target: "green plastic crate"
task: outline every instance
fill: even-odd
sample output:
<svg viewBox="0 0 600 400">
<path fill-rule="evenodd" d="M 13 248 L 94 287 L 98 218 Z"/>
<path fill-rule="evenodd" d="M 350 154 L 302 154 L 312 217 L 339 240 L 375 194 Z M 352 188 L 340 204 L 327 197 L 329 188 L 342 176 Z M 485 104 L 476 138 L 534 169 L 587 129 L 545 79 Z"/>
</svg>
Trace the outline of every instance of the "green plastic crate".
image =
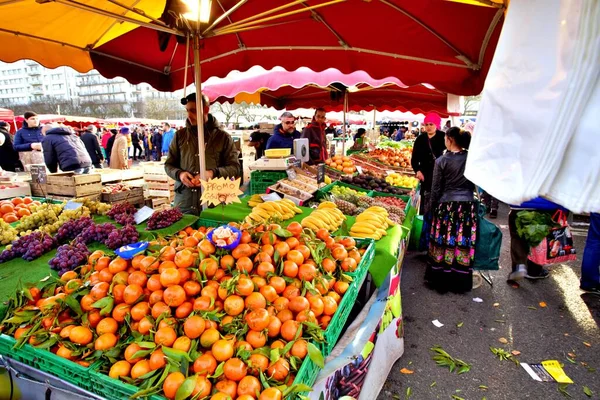
<svg viewBox="0 0 600 400">
<path fill-rule="evenodd" d="M 294 384 L 299 384 L 301 383 L 313 387 L 314 384 L 319 373 L 320 369 L 308 356 L 306 356 L 294 380 Z M 295 394 L 298 399 L 300 395 L 308 396 L 309 392 Z"/>
<path fill-rule="evenodd" d="M 405 213 L 407 213 L 410 206 L 411 200 L 411 196 L 407 195 L 397 195 L 389 193 L 380 192 L 372 191 L 371 193 L 371 197 L 393 197 L 402 199 L 406 204 L 405 209 Z"/>
<path fill-rule="evenodd" d="M 25 364 L 56 376 L 85 390 L 93 390 L 93 385 L 90 378 L 90 368 L 82 366 L 76 363 L 56 355 L 47 350 L 36 348 L 26 344 L 19 349 L 12 348 L 16 344 L 16 340 L 12 337 L 7 335 L 0 335 L 0 353 Z"/>
<path fill-rule="evenodd" d="M 203 227 L 218 227 L 223 225 L 227 225 L 230 221 L 218 221 L 209 219 L 199 218 L 197 222 L 194 224 L 194 228 Z"/>
<path fill-rule="evenodd" d="M 134 394 L 139 391 L 138 387 L 123 382 L 117 379 L 114 379 L 103 373 L 98 371 L 98 367 L 96 364 L 90 371 L 90 378 L 93 382 L 92 391 L 97 394 L 108 400 L 125 400 L 130 398 Z M 140 397 L 139 400 L 165 400 L 164 396 L 154 395 L 149 397 Z"/>
<path fill-rule="evenodd" d="M 321 343 L 316 343 L 317 346 L 321 351 L 324 357 L 328 356 L 336 345 L 342 330 L 345 325 L 351 311 L 358 295 L 359 288 L 358 288 L 355 279 L 349 286 L 341 300 L 335 313 L 331 319 L 324 333 L 325 341 Z"/>
<path fill-rule="evenodd" d="M 356 244 L 358 248 L 366 248 L 366 250 L 362 257 L 360 262 L 355 271 L 345 273 L 353 278 L 353 280 L 357 282 L 359 288 L 361 286 L 373 260 L 375 255 L 375 242 L 373 239 L 363 238 L 355 238 Z"/>
<path fill-rule="evenodd" d="M 250 177 L 250 195 L 265 193 L 267 188 L 275 183 L 280 180 L 287 178 L 287 173 L 284 171 L 252 171 Z"/>
<path fill-rule="evenodd" d="M 336 181 L 318 190 L 316 194 L 317 198 L 321 199 L 328 195 L 335 186 L 343 186 L 357 191 L 363 193 L 367 196 L 371 197 L 371 191 L 360 187 L 349 184 L 340 181 Z"/>
</svg>

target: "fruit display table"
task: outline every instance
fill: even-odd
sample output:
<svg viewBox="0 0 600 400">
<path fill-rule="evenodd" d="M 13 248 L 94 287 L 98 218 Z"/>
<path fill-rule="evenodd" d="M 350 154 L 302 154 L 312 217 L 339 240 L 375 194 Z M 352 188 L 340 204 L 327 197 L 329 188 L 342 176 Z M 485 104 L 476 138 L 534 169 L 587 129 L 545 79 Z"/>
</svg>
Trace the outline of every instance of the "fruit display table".
<svg viewBox="0 0 600 400">
<path fill-rule="evenodd" d="M 415 210 L 408 210 L 405 222 L 401 225 L 396 225 L 389 230 L 387 236 L 376 242 L 375 251 L 375 257 L 369 271 L 376 286 L 380 287 L 396 262 L 398 249 L 403 238 L 406 238 L 412 226 L 412 220 L 415 214 Z M 197 224 L 202 225 L 220 223 L 236 222 L 243 221 L 246 216 L 250 213 L 251 209 L 247 203 L 249 198 L 241 198 L 242 202 L 208 209 L 203 211 Z M 289 224 L 293 221 L 299 222 L 304 218 L 309 215 L 312 209 L 305 207 L 299 207 L 303 213 L 295 215 L 292 219 L 287 220 L 283 225 Z M 354 217 L 348 217 L 346 224 L 348 232 L 354 223 Z"/>
</svg>

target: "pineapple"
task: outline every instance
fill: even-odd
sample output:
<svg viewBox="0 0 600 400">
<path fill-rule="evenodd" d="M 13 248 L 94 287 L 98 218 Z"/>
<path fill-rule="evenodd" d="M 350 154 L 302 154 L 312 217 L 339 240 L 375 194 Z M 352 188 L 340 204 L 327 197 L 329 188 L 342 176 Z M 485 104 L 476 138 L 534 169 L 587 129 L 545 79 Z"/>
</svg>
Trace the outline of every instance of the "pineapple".
<svg viewBox="0 0 600 400">
<path fill-rule="evenodd" d="M 391 220 L 397 223 L 398 224 L 402 224 L 404 220 L 404 216 L 402 216 L 395 214 L 389 214 L 388 217 Z"/>
<path fill-rule="evenodd" d="M 405 215 L 405 213 L 403 209 L 399 207 L 395 206 L 389 206 L 388 210 L 387 208 L 388 213 L 393 214 L 395 214 L 404 217 Z"/>
<path fill-rule="evenodd" d="M 336 205 L 341 212 L 346 215 L 354 215 L 356 211 L 357 207 L 353 204 L 347 201 L 339 199 L 336 199 L 335 202 Z"/>
<path fill-rule="evenodd" d="M 354 215 L 358 215 L 364 212 L 367 209 L 364 207 L 358 207 L 356 211 L 356 214 Z"/>
</svg>

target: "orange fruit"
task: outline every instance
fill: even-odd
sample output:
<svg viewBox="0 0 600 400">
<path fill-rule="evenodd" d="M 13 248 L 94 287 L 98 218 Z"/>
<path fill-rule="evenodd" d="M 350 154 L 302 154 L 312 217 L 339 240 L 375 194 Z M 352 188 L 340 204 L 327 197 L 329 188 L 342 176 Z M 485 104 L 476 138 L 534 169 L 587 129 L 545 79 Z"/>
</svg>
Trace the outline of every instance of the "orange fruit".
<svg viewBox="0 0 600 400">
<path fill-rule="evenodd" d="M 86 345 L 92 342 L 93 338 L 93 334 L 88 328 L 81 326 L 77 326 L 71 330 L 69 334 L 69 338 L 71 342 L 81 345 Z"/>
<path fill-rule="evenodd" d="M 112 365 L 109 371 L 109 376 L 112 378 L 117 379 L 120 377 L 128 377 L 130 373 L 131 369 L 131 365 L 126 361 L 125 360 L 121 360 L 116 362 L 116 363 Z"/>
<path fill-rule="evenodd" d="M 131 369 L 130 374 L 132 379 L 136 379 L 150 372 L 151 372 L 149 361 L 144 359 L 137 362 Z"/>
<path fill-rule="evenodd" d="M 178 372 L 173 372 L 168 375 L 163 384 L 163 390 L 164 394 L 167 399 L 174 399 L 179 388 L 182 385 L 186 378 L 182 373 L 177 371 Z"/>
<path fill-rule="evenodd" d="M 201 336 L 205 329 L 205 320 L 200 316 L 195 315 L 188 318 L 184 323 L 183 327 L 185 335 L 191 339 L 195 339 Z"/>
<path fill-rule="evenodd" d="M 247 374 L 247 366 L 243 361 L 238 358 L 233 357 L 227 360 L 224 365 L 223 370 L 224 374 L 227 379 L 232 380 L 237 382 L 242 380 Z"/>
<path fill-rule="evenodd" d="M 156 370 L 160 368 L 163 368 L 166 364 L 166 360 L 163 351 L 159 348 L 152 352 L 152 353 L 149 360 L 149 365 L 151 369 L 152 370 Z"/>
<path fill-rule="evenodd" d="M 212 344 L 211 349 L 212 354 L 215 359 L 220 362 L 225 361 L 229 359 L 233 356 L 234 352 L 234 346 L 232 342 L 228 340 L 223 339 L 219 339 Z"/>
<path fill-rule="evenodd" d="M 130 343 L 126 348 L 123 355 L 126 361 L 133 365 L 134 364 L 135 364 L 143 359 L 142 357 L 133 358 L 134 355 L 138 352 L 144 350 L 136 343 Z"/>
<path fill-rule="evenodd" d="M 155 334 L 154 340 L 157 345 L 163 345 L 167 347 L 171 347 L 177 338 L 176 331 L 171 327 L 164 327 L 158 329 Z"/>
<path fill-rule="evenodd" d="M 97 338 L 94 344 L 94 345 L 95 350 L 107 350 L 112 348 L 116 345 L 118 340 L 117 336 L 113 333 L 104 333 Z"/>
<path fill-rule="evenodd" d="M 201 355 L 194 361 L 193 368 L 194 372 L 201 375 L 212 375 L 215 371 L 217 367 L 217 361 L 211 353 L 208 352 Z"/>
<path fill-rule="evenodd" d="M 186 299 L 186 292 L 182 287 L 178 285 L 167 287 L 164 291 L 163 295 L 163 299 L 166 304 L 171 307 L 177 307 L 184 303 Z"/>
</svg>

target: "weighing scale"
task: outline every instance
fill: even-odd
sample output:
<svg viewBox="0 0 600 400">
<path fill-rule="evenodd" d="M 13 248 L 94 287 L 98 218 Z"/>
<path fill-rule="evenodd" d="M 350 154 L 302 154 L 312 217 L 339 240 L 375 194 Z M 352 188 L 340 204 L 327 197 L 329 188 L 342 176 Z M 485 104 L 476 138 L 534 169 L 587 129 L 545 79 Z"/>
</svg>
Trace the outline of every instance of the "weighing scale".
<svg viewBox="0 0 600 400">
<path fill-rule="evenodd" d="M 278 158 L 271 158 L 263 157 L 250 164 L 248 167 L 251 170 L 280 170 L 282 171 L 294 166 L 300 167 L 300 161 L 294 156 L 288 156 L 290 157 Z"/>
</svg>

